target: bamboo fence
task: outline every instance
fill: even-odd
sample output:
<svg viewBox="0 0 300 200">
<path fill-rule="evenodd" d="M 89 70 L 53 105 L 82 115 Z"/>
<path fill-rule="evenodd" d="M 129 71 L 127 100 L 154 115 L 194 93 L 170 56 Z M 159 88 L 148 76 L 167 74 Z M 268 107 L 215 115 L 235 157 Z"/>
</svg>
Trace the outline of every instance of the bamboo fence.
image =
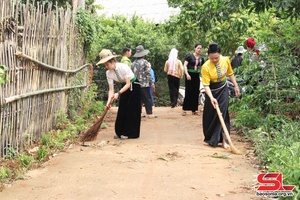
<svg viewBox="0 0 300 200">
<path fill-rule="evenodd" d="M 72 90 L 77 89 L 84 91 L 89 82 L 89 74 L 90 65 L 86 63 L 86 55 L 82 44 L 76 40 L 77 34 L 74 17 L 73 19 L 71 9 L 66 10 L 59 8 L 52 10 L 51 5 L 39 4 L 36 7 L 29 3 L 23 4 L 19 1 L 3 0 L 0 3 L 0 65 L 4 65 L 9 68 L 6 72 L 6 83 L 0 85 L 0 115 L 0 157 L 3 157 L 12 148 L 19 151 L 27 144 L 37 141 L 45 133 L 53 129 L 56 123 L 56 115 L 58 111 L 67 111 L 69 96 Z"/>
</svg>

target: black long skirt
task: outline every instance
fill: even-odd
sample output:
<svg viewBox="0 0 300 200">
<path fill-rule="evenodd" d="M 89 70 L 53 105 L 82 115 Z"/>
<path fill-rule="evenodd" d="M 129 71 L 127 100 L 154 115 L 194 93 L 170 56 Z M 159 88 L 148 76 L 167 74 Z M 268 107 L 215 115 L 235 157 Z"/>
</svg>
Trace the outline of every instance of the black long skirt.
<svg viewBox="0 0 300 200">
<path fill-rule="evenodd" d="M 204 142 L 208 143 L 210 145 L 215 147 L 216 146 L 223 141 L 223 130 L 217 113 L 215 109 L 211 103 L 210 99 L 206 94 L 205 99 L 205 101 L 203 115 L 203 132 L 205 137 Z M 219 106 L 221 112 L 225 122 L 227 129 L 230 130 L 230 121 L 228 109 L 228 101 L 229 103 L 228 96 L 228 88 L 226 82 L 221 82 L 217 83 L 212 83 L 210 86 L 211 91 L 214 98 L 217 99 Z"/>
<path fill-rule="evenodd" d="M 171 104 L 172 108 L 173 107 L 177 106 L 177 104 L 179 93 L 180 82 L 180 78 L 169 75 L 168 76 L 168 82 L 169 92 Z"/>
<path fill-rule="evenodd" d="M 120 95 L 118 112 L 115 124 L 115 131 L 117 136 L 121 137 L 121 135 L 126 136 L 128 136 L 128 138 L 139 138 L 140 134 L 141 114 L 141 106 L 140 89 L 140 85 L 138 82 L 134 82 L 133 84 L 132 82 L 132 89 L 133 90 L 129 89 L 127 91 Z"/>
<path fill-rule="evenodd" d="M 187 80 L 185 75 L 185 94 L 183 106 L 183 110 L 189 111 L 188 110 L 194 111 L 192 112 L 198 111 L 198 103 L 199 95 L 200 79 L 199 74 L 201 73 L 195 73 L 189 72 L 190 76 L 191 76 L 191 80 Z"/>
</svg>

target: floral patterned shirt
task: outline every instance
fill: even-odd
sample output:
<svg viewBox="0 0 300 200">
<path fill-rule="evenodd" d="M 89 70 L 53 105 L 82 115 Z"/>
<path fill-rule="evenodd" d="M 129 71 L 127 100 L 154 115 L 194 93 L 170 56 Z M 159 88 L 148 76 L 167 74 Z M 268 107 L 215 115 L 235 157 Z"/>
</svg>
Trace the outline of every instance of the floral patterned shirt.
<svg viewBox="0 0 300 200">
<path fill-rule="evenodd" d="M 132 70 L 138 80 L 141 85 L 141 87 L 148 87 L 153 83 L 150 71 L 151 65 L 148 61 L 143 58 L 137 58 L 132 64 Z"/>
</svg>

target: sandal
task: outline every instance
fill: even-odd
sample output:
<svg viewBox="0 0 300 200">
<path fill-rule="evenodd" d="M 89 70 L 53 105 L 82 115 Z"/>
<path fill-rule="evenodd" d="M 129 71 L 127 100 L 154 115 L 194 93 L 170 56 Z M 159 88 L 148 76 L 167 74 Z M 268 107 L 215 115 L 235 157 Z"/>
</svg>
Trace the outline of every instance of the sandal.
<svg viewBox="0 0 300 200">
<path fill-rule="evenodd" d="M 120 137 L 118 135 L 114 135 L 113 139 L 114 138 L 115 139 L 119 139 Z"/>
<path fill-rule="evenodd" d="M 203 145 L 208 146 L 209 146 L 209 143 L 205 142 L 203 142 Z"/>
<path fill-rule="evenodd" d="M 157 118 L 157 116 L 152 114 L 147 116 L 149 117 L 147 118 L 154 119 L 152 118 Z"/>
<path fill-rule="evenodd" d="M 197 111 L 193 112 L 193 115 L 199 115 L 199 113 L 200 112 Z"/>
<path fill-rule="evenodd" d="M 186 116 L 187 112 L 186 114 L 186 111 L 183 111 L 182 116 Z"/>
<path fill-rule="evenodd" d="M 121 135 L 120 139 L 123 140 L 129 139 L 128 136 Z"/>
</svg>

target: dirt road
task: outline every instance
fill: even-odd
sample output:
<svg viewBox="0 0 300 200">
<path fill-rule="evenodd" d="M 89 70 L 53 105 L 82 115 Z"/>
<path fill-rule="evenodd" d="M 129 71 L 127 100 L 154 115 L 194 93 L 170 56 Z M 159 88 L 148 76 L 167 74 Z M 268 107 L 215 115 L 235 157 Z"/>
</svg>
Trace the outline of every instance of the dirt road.
<svg viewBox="0 0 300 200">
<path fill-rule="evenodd" d="M 90 143 L 90 147 L 83 147 L 79 145 L 70 147 L 67 151 L 59 154 L 39 169 L 31 171 L 26 175 L 24 180 L 19 180 L 0 193 L 0 200 L 50 200 L 54 199 L 65 200 L 173 200 L 213 200 L 217 199 L 228 200 L 239 200 L 260 199 L 255 194 L 256 177 L 259 171 L 245 155 L 235 155 L 220 147 L 214 148 L 203 145 L 202 122 L 202 116 L 191 115 L 181 116 L 181 107 L 171 108 L 158 108 L 153 109 L 158 118 L 152 119 L 142 118 L 141 135 L 140 139 L 126 140 L 113 139 L 114 131 L 114 121 L 117 109 L 112 107 L 105 120 L 109 127 L 100 131 L 97 140 Z M 232 134 L 232 140 L 237 148 L 246 152 L 249 144 L 236 141 L 236 135 Z M 214 158 L 213 154 L 229 158 L 228 159 Z"/>
</svg>

